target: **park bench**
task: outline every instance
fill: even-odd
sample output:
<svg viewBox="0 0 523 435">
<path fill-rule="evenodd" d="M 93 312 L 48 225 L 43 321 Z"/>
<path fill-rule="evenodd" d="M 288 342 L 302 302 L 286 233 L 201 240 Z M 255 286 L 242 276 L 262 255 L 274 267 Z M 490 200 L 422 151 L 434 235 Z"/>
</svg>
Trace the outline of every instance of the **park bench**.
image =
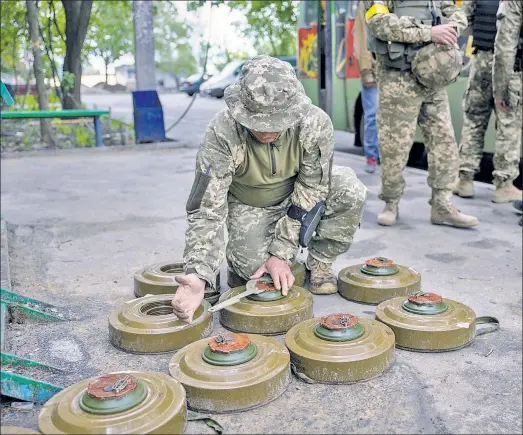
<svg viewBox="0 0 523 435">
<path fill-rule="evenodd" d="M 99 147 L 103 146 L 101 121 L 99 116 L 111 114 L 109 110 L 85 110 L 81 109 L 79 110 L 44 111 L 16 111 L 0 112 L 0 119 L 25 119 L 58 118 L 62 119 L 71 118 L 93 118 L 96 141 L 96 145 Z"/>
</svg>

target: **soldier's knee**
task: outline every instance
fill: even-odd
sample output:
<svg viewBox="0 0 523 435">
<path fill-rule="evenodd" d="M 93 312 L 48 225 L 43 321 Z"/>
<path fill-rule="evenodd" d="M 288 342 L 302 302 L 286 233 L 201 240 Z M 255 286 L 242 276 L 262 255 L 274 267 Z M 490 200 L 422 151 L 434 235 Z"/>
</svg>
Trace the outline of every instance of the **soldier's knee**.
<svg viewBox="0 0 523 435">
<path fill-rule="evenodd" d="M 353 204 L 355 207 L 359 208 L 363 207 L 364 203 L 366 202 L 368 191 L 367 187 L 360 180 L 356 178 L 355 182 L 351 185 L 347 192 L 348 197 L 348 201 Z"/>
<path fill-rule="evenodd" d="M 335 167 L 333 170 L 333 177 L 331 187 L 334 191 L 332 195 L 336 197 L 336 202 L 344 208 L 360 209 L 364 204 L 367 198 L 368 189 L 357 177 L 353 170 L 347 167 Z"/>
</svg>

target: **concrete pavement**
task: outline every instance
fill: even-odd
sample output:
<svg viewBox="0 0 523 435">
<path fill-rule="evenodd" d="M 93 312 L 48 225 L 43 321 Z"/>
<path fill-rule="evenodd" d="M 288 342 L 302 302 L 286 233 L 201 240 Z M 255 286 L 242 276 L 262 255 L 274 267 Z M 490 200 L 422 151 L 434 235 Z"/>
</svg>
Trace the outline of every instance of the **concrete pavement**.
<svg viewBox="0 0 523 435">
<path fill-rule="evenodd" d="M 363 173 L 363 158 L 336 152 L 335 163 L 353 167 L 370 191 L 362 223 L 351 249 L 334 264 L 337 270 L 380 254 L 421 271 L 423 288 L 470 305 L 478 315 L 498 316 L 502 324 L 499 331 L 476 338 L 470 346 L 452 353 L 426 354 L 397 350 L 395 365 L 381 377 L 358 385 L 308 385 L 294 378 L 282 397 L 263 407 L 248 412 L 215 416 L 229 433 L 522 433 L 522 388 L 522 232 L 513 206 L 491 204 L 492 186 L 476 183 L 477 196 L 474 200 L 454 199 L 463 212 L 478 216 L 482 225 L 470 231 L 430 225 L 429 190 L 424 172 L 407 168 L 407 191 L 401 203 L 401 218 L 396 228 L 379 227 L 374 221 L 383 204 L 377 198 L 380 176 Z M 95 153 L 85 150 L 72 154 L 1 160 L 1 186 L 2 215 L 8 224 L 12 286 L 15 292 L 76 310 L 81 320 L 46 325 L 12 325 L 6 334 L 10 352 L 68 369 L 59 380 L 64 387 L 89 376 L 117 370 L 154 370 L 167 373 L 167 364 L 172 355 L 131 355 L 113 348 L 108 341 L 107 317 L 117 305 L 133 298 L 133 272 L 155 262 L 182 258 L 184 244 L 185 204 L 193 179 L 195 148 Z M 314 297 L 314 316 L 343 311 L 373 318 L 374 307 L 351 303 L 337 295 Z M 1 424 L 37 428 L 38 407 L 28 413 L 11 413 L 4 405 Z M 201 423 L 190 422 L 186 433 L 213 433 Z M 215 319 L 215 332 L 224 331 Z M 222 266 L 222 284 L 225 288 L 225 270 Z"/>
</svg>

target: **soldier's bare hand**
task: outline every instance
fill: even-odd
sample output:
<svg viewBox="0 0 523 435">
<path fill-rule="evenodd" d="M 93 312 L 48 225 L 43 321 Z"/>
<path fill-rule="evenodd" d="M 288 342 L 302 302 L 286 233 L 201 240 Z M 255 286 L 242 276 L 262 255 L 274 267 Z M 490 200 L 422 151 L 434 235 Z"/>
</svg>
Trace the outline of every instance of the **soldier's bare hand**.
<svg viewBox="0 0 523 435">
<path fill-rule="evenodd" d="M 272 255 L 250 278 L 253 279 L 257 279 L 262 277 L 264 273 L 268 273 L 272 278 L 276 289 L 281 290 L 284 296 L 288 295 L 288 290 L 293 286 L 295 279 L 286 261 Z"/>
<path fill-rule="evenodd" d="M 444 25 L 439 25 L 432 27 L 431 32 L 432 37 L 432 41 L 437 44 L 448 45 L 453 45 L 457 43 L 457 32 L 455 28 L 452 24 L 442 24 Z"/>
<path fill-rule="evenodd" d="M 362 80 L 362 83 L 365 88 L 369 88 L 374 87 L 376 86 L 376 82 L 372 77 L 370 78 L 366 78 Z"/>
<path fill-rule="evenodd" d="M 173 310 L 175 315 L 181 320 L 186 323 L 191 323 L 195 312 L 200 305 L 204 297 L 204 293 L 206 282 L 193 273 L 188 275 L 175 276 L 175 280 L 180 284 L 172 301 Z"/>
</svg>

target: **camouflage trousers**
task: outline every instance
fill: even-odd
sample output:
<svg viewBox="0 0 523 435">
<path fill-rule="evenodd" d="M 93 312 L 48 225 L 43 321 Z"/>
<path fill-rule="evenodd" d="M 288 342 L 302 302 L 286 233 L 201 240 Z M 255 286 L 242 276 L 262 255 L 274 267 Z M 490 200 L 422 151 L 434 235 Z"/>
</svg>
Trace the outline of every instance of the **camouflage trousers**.
<svg viewBox="0 0 523 435">
<path fill-rule="evenodd" d="M 334 262 L 337 256 L 347 251 L 350 247 L 362 216 L 363 208 L 367 195 L 367 188 L 356 176 L 353 170 L 347 167 L 333 166 L 330 191 L 326 200 L 326 211 L 317 228 L 316 233 L 308 247 L 309 251 L 316 259 L 326 262 Z M 290 197 L 277 205 L 264 208 L 253 207 L 239 202 L 235 197 L 229 194 L 228 203 L 228 216 L 227 220 L 228 240 L 226 251 L 226 256 L 229 267 L 242 278 L 248 280 L 261 265 L 269 258 L 268 248 L 272 241 L 277 221 L 285 216 L 290 205 Z"/>
<path fill-rule="evenodd" d="M 519 174 L 519 163 L 521 148 L 521 131 L 522 127 L 521 112 L 521 73 L 514 73 L 509 89 L 512 94 L 510 97 L 513 107 L 505 111 L 497 111 L 494 104 L 492 76 L 493 52 L 478 51 L 472 59 L 468 85 L 463 102 L 464 121 L 460 146 L 460 178 L 471 180 L 479 170 L 483 152 L 485 135 L 492 112 L 496 115 L 496 141 L 493 162 L 494 166 L 493 177 L 494 184 L 498 187 L 510 184 Z"/>
<path fill-rule="evenodd" d="M 418 83 L 410 71 L 401 71 L 390 68 L 379 62 L 377 66 L 379 98 L 377 118 L 382 184 L 379 198 L 387 202 L 398 202 L 404 192 L 405 182 L 403 175 L 415 137 L 416 128 L 418 124 L 424 137 L 425 147 L 428 153 L 428 184 L 433 188 L 433 194 L 447 198 L 451 193 L 458 171 L 458 149 L 454 135 L 446 89 L 431 90 Z"/>
</svg>

